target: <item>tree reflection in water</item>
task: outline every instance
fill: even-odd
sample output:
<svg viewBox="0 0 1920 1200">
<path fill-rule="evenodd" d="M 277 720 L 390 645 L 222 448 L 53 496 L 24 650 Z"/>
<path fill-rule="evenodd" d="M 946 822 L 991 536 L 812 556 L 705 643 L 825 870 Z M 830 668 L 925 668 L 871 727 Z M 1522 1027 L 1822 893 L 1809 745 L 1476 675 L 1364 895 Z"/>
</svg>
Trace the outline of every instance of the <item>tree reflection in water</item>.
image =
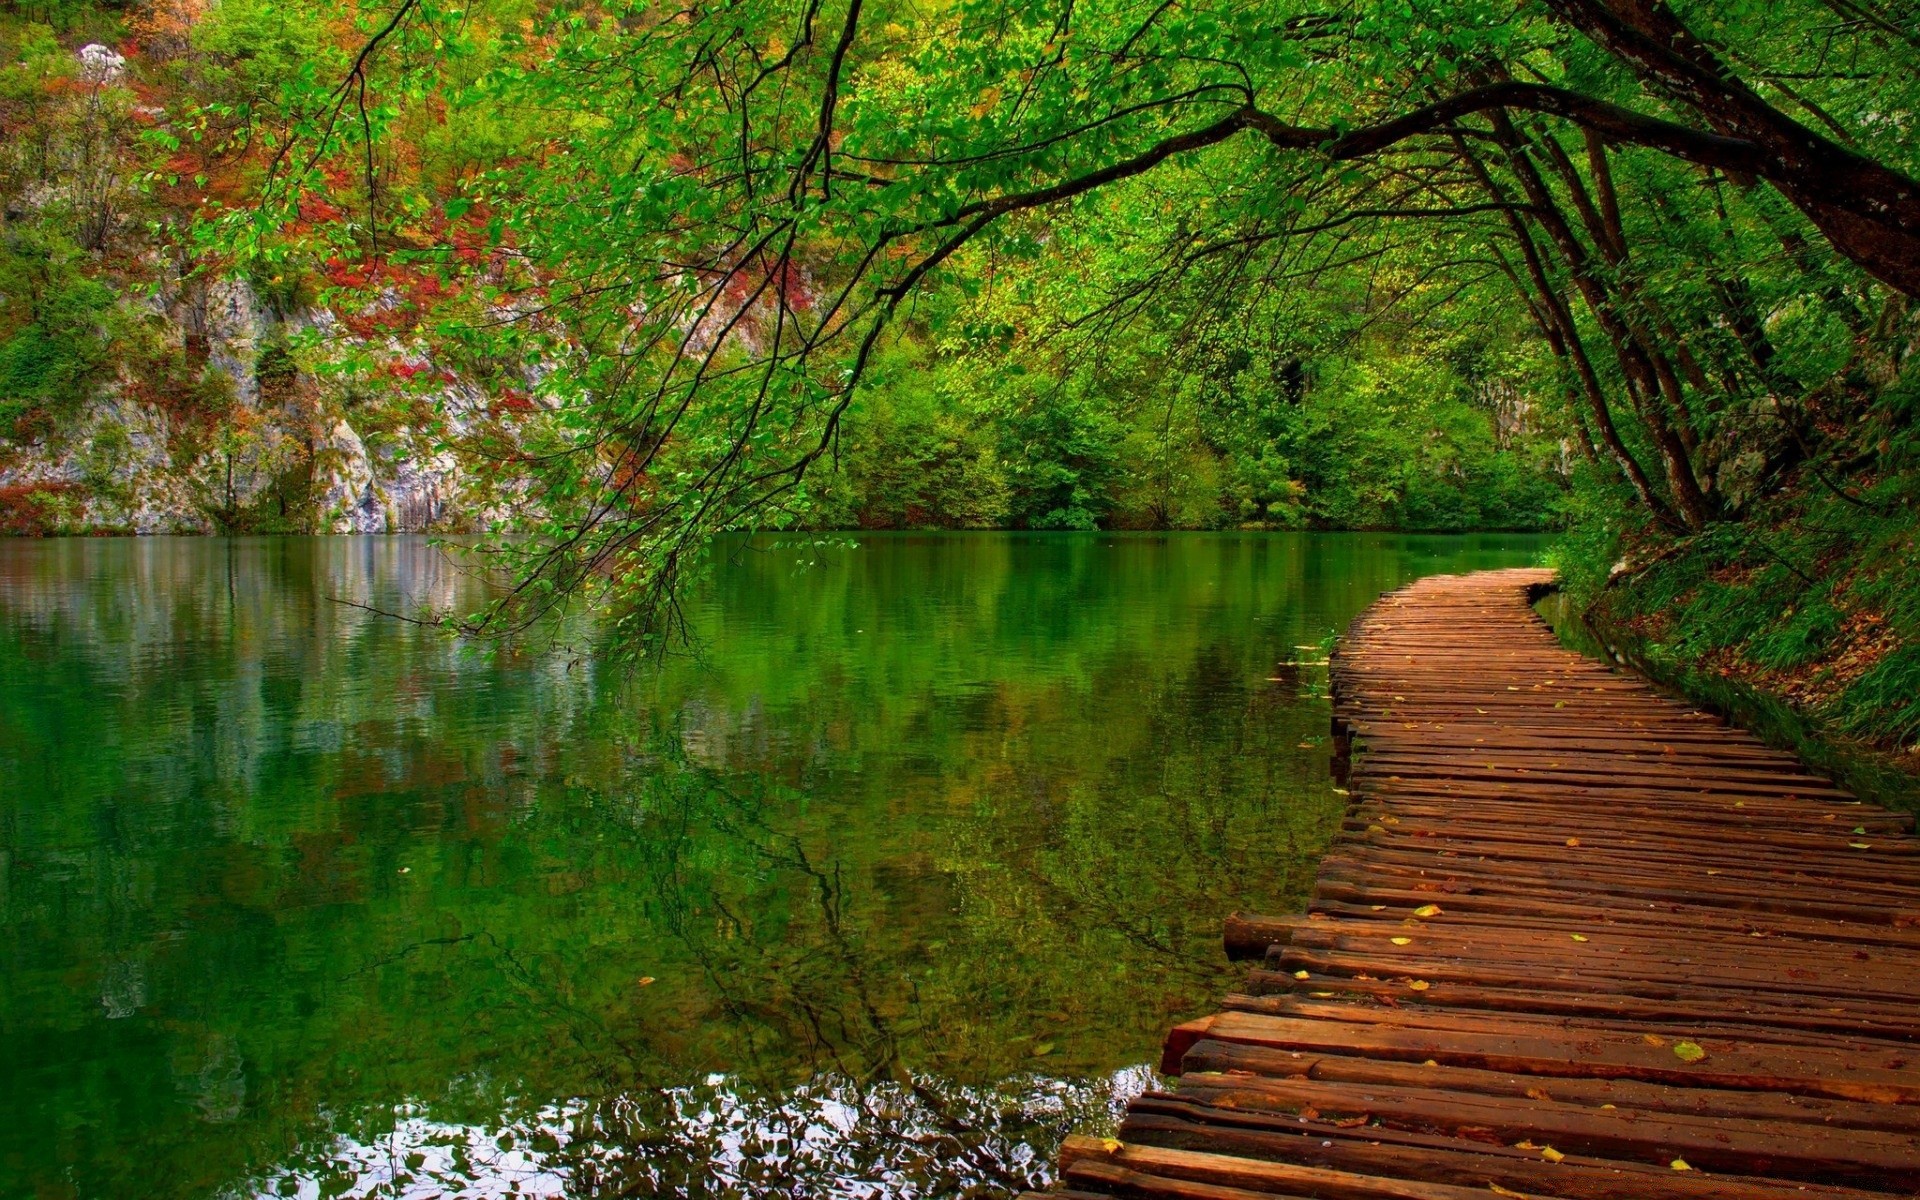
<svg viewBox="0 0 1920 1200">
<path fill-rule="evenodd" d="M 704 661 L 632 678 L 538 651 L 483 657 L 426 631 L 333 603 L 471 605 L 474 581 L 429 545 L 406 539 L 159 540 L 0 544 L 0 1064 L 0 1178 L 40 1200 L 278 1194 L 385 1196 L 1003 1194 L 1043 1178 L 1062 1133 L 1108 1129 L 1115 1099 L 1137 1088 L 1168 1024 L 1209 1008 L 1233 978 L 1217 948 L 1222 913 L 1297 903 L 1342 806 L 1327 780 L 1325 700 L 1269 681 L 1274 661 L 1348 619 L 1377 592 L 1421 571 L 1527 562 L 1533 542 L 1363 537 L 968 537 L 878 539 L 857 550 L 744 550 L 717 570 L 695 608 Z"/>
</svg>

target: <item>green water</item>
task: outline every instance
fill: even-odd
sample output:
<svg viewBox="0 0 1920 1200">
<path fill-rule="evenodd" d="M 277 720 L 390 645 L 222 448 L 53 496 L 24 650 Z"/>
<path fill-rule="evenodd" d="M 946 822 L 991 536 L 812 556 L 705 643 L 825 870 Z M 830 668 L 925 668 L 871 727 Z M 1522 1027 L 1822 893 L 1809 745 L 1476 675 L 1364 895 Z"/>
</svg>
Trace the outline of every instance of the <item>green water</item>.
<svg viewBox="0 0 1920 1200">
<path fill-rule="evenodd" d="M 794 549 L 739 543 L 690 605 L 701 653 L 648 676 L 612 672 L 557 645 L 491 657 L 352 605 L 472 607 L 479 584 L 426 541 L 398 539 L 0 541 L 0 1195 L 25 1197 L 755 1195 L 858 1197 L 999 1195 L 1042 1180 L 1063 1133 L 1107 1129 L 1118 1104 L 1145 1086 L 1165 1026 L 1208 1009 L 1235 978 L 1216 948 L 1223 913 L 1297 905 L 1340 806 L 1327 781 L 1322 672 L 1275 672 L 1383 591 L 1419 574 L 1535 561 L 1542 543 L 1530 537 L 960 535 L 868 537 L 856 548 Z"/>
</svg>

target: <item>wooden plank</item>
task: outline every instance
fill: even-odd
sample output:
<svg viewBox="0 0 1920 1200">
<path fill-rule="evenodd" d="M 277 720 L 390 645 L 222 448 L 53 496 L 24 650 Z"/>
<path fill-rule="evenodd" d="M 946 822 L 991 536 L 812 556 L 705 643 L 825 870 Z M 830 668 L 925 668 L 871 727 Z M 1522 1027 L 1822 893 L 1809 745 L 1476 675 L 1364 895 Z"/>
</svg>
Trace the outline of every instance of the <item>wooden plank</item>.
<svg viewBox="0 0 1920 1200">
<path fill-rule="evenodd" d="M 1233 914 L 1222 935 L 1230 956 L 1256 959 L 1245 993 L 1169 1034 L 1161 1067 L 1178 1085 L 1134 1100 L 1116 1140 L 1069 1139 L 1059 1194 L 1229 1200 L 1271 1196 L 1462 1200 L 1507 1195 L 1623 1200 L 1660 1196 L 1771 1200 L 1920 1194 L 1920 847 L 1912 817 L 1867 806 L 1785 754 L 1559 645 L 1529 608 L 1545 572 L 1510 571 L 1423 580 L 1384 598 L 1354 623 L 1328 666 L 1350 803 L 1305 915 Z"/>
</svg>

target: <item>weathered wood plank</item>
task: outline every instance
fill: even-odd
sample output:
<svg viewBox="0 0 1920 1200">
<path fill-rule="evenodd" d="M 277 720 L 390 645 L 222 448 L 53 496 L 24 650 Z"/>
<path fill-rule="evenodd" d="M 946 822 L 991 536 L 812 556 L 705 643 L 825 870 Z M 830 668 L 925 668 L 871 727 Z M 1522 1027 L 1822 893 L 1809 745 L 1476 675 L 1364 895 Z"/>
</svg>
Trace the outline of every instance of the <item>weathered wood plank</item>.
<svg viewBox="0 0 1920 1200">
<path fill-rule="evenodd" d="M 1276 1196 L 1440 1200 L 1506 1195 L 1618 1200 L 1665 1196 L 1742 1200 L 1920 1194 L 1920 848 L 1912 817 L 1867 806 L 1782 752 L 1559 645 L 1529 607 L 1545 572 L 1511 571 L 1424 580 L 1384 598 L 1358 620 L 1330 659 L 1335 719 L 1351 803 L 1305 915 L 1233 914 L 1222 936 L 1230 956 L 1260 960 L 1222 1012 L 1175 1028 L 1161 1064 L 1178 1086 L 1135 1100 L 1116 1140 L 1068 1139 L 1061 1197 L 1121 1196 L 1221 1200 Z"/>
</svg>

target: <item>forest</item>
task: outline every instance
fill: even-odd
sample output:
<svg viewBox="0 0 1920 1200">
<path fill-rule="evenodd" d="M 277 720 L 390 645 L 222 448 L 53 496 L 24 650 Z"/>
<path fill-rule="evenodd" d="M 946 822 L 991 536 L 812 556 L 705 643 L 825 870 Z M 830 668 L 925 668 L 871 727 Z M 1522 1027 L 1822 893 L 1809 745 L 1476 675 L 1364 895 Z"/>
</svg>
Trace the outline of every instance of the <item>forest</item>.
<svg viewBox="0 0 1920 1200">
<path fill-rule="evenodd" d="M 1135 1195 L 1465 1195 L 1908 1195 L 1913 1186 L 1920 647 L 1920 0 L 9 0 L 0 21 L 0 1048 L 18 1079 L 0 1098 L 0 1173 L 45 1198 L 787 1195 L 984 1198 L 1088 1181 Z"/>
<path fill-rule="evenodd" d="M 1920 23 L 1905 0 L 1417 5 L 762 2 L 674 7 L 534 2 L 323 6 L 292 0 L 15 4 L 3 20 L 6 234 L 0 277 L 0 522 L 14 532 L 167 527 L 248 532 L 405 527 L 505 531 L 519 585 L 478 622 L 510 630 L 585 595 L 619 614 L 629 641 L 657 629 L 712 534 L 737 529 L 1559 529 L 1568 585 L 1655 652 L 1830 712 L 1848 731 L 1904 743 L 1920 732 L 1920 612 L 1911 583 L 1920 207 L 1914 184 Z"/>
</svg>

